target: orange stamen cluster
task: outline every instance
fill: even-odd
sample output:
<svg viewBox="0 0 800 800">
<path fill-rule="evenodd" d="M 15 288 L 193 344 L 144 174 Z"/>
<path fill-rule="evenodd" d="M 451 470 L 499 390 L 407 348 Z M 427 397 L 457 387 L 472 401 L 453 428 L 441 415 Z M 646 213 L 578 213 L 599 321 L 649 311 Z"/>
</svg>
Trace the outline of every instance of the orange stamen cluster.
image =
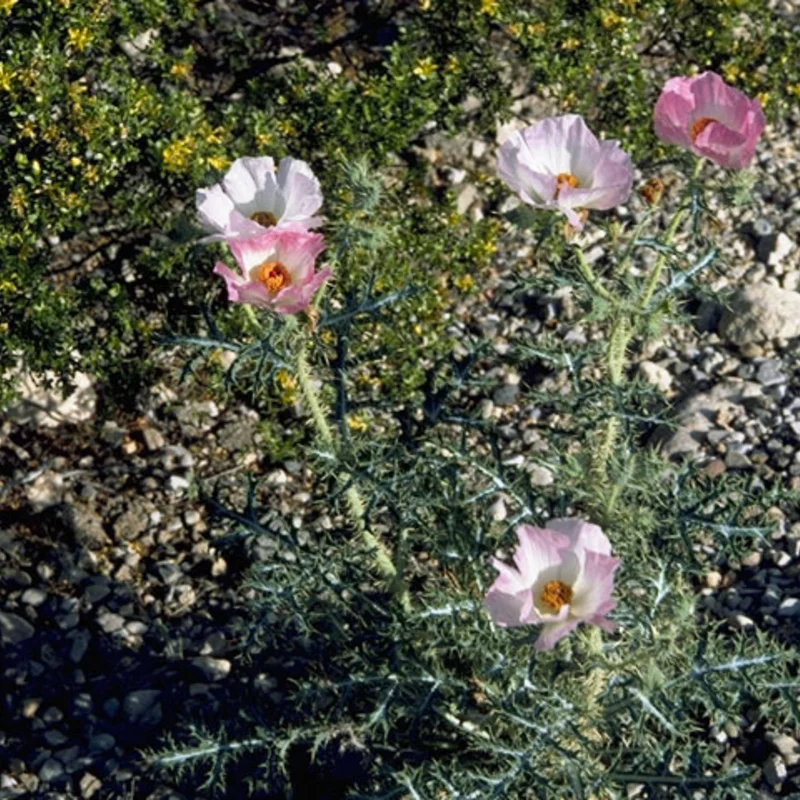
<svg viewBox="0 0 800 800">
<path fill-rule="evenodd" d="M 693 143 L 701 133 L 712 123 L 718 121 L 713 118 L 707 117 L 702 117 L 694 122 L 691 126 L 689 133 Z"/>
<path fill-rule="evenodd" d="M 281 262 L 275 261 L 266 261 L 255 269 L 252 277 L 263 284 L 271 296 L 275 296 L 283 288 L 291 284 L 291 277 L 287 269 Z"/>
<path fill-rule="evenodd" d="M 540 602 L 557 612 L 566 604 L 571 603 L 573 596 L 573 592 L 571 587 L 559 580 L 552 580 L 545 584 L 540 596 Z"/>
<path fill-rule="evenodd" d="M 251 214 L 250 219 L 263 226 L 264 227 L 271 227 L 276 225 L 278 220 L 275 215 L 270 212 L 262 211 L 258 211 Z"/>
<path fill-rule="evenodd" d="M 556 175 L 556 180 L 555 199 L 564 188 L 577 188 L 579 184 L 578 178 L 574 175 L 570 173 L 560 173 Z"/>
</svg>

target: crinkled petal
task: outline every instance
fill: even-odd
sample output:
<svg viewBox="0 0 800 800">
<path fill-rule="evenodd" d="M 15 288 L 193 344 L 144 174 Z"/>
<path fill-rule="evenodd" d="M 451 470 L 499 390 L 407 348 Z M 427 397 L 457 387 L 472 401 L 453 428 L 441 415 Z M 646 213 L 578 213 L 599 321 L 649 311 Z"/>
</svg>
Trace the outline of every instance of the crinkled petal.
<svg viewBox="0 0 800 800">
<path fill-rule="evenodd" d="M 244 274 L 248 274 L 252 268 L 271 260 L 277 260 L 278 238 L 276 229 L 271 229 L 264 232 L 262 227 L 262 232 L 256 237 L 235 239 L 229 242 L 230 249 Z"/>
<path fill-rule="evenodd" d="M 196 204 L 198 220 L 203 227 L 210 231 L 225 232 L 229 227 L 230 217 L 234 209 L 234 205 L 219 183 L 211 187 L 196 190 Z"/>
<path fill-rule="evenodd" d="M 278 259 L 285 265 L 291 276 L 293 284 L 304 284 L 313 277 L 315 260 L 325 248 L 325 242 L 322 234 L 295 229 L 280 229 L 275 230 L 274 234 Z"/>
<path fill-rule="evenodd" d="M 310 304 L 316 291 L 321 287 L 323 283 L 331 277 L 333 271 L 326 266 L 304 283 L 291 286 L 278 293 L 273 301 L 273 307 L 276 312 L 288 314 L 297 313 L 306 309 Z"/>
<path fill-rule="evenodd" d="M 584 559 L 583 568 L 577 581 L 573 586 L 572 611 L 573 615 L 580 618 L 590 618 L 602 613 L 604 606 L 611 601 L 614 585 L 614 575 L 621 562 L 616 558 L 593 551 L 586 550 Z"/>
<path fill-rule="evenodd" d="M 559 640 L 567 635 L 571 632 L 580 624 L 581 620 L 575 619 L 570 619 L 560 622 L 545 624 L 542 629 L 535 643 L 534 648 L 538 651 L 551 650 Z"/>
<path fill-rule="evenodd" d="M 530 525 L 522 524 L 516 530 L 519 542 L 514 554 L 514 561 L 525 583 L 529 586 L 533 586 L 542 572 L 560 565 L 563 560 L 563 556 L 561 552 L 569 547 L 569 539 L 556 531 L 538 528 Z"/>
<path fill-rule="evenodd" d="M 523 609 L 530 592 L 524 589 L 516 594 L 494 589 L 494 584 L 488 591 L 484 600 L 484 606 L 494 623 L 501 627 L 514 627 L 526 624 L 527 620 L 523 620 Z"/>
<path fill-rule="evenodd" d="M 677 77 L 667 81 L 663 88 L 654 108 L 654 127 L 656 135 L 663 141 L 670 144 L 691 148 L 692 142 L 689 133 L 689 119 L 695 109 L 695 97 L 692 91 L 693 78 Z"/>
<path fill-rule="evenodd" d="M 262 283 L 244 280 L 220 261 L 215 265 L 214 273 L 220 275 L 225 280 L 228 293 L 228 301 L 235 303 L 246 303 L 267 308 L 270 304 L 270 297 Z"/>
<path fill-rule="evenodd" d="M 568 537 L 572 549 L 581 548 L 601 554 L 611 556 L 611 543 L 600 527 L 594 524 L 578 518 L 559 518 L 550 520 L 546 524 L 547 528 L 559 532 Z"/>
<path fill-rule="evenodd" d="M 302 223 L 310 227 L 318 223 L 318 218 L 314 218 L 314 214 L 318 211 L 322 204 L 323 198 L 319 182 L 306 162 L 288 157 L 281 161 L 277 177 L 284 200 L 284 207 L 281 219 L 281 223 Z"/>
<path fill-rule="evenodd" d="M 237 207 L 248 217 L 255 209 L 247 210 L 252 203 L 258 190 L 258 184 L 251 170 L 255 166 L 252 162 L 260 160 L 245 157 L 237 159 L 232 163 L 222 181 L 222 185 L 226 193 Z M 266 167 L 267 158 L 263 162 Z"/>
</svg>

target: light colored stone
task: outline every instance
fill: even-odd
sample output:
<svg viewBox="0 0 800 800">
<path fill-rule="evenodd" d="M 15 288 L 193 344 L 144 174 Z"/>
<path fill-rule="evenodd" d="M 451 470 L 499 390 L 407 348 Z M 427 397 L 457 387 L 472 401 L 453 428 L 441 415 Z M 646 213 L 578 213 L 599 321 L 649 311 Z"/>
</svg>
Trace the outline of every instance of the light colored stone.
<svg viewBox="0 0 800 800">
<path fill-rule="evenodd" d="M 57 376 L 48 370 L 40 379 L 28 374 L 21 375 L 18 381 L 18 385 L 21 401 L 7 410 L 7 417 L 18 424 L 27 424 L 43 428 L 55 428 L 64 423 L 76 423 L 85 422 L 92 419 L 95 413 L 97 398 L 92 379 L 86 373 L 78 372 L 73 376 L 74 389 L 66 398 L 58 388 Z"/>
<path fill-rule="evenodd" d="M 795 739 L 788 735 L 779 733 L 779 734 L 768 735 L 768 740 L 772 746 L 776 749 L 786 765 L 790 767 L 794 766 L 800 762 L 800 745 Z"/>
<path fill-rule="evenodd" d="M 660 390 L 665 393 L 669 392 L 672 387 L 673 378 L 667 369 L 660 365 L 650 361 L 644 361 L 639 364 L 639 370 L 646 381 Z"/>
<path fill-rule="evenodd" d="M 192 659 L 193 666 L 200 670 L 207 681 L 218 681 L 227 677 L 231 670 L 231 662 L 225 659 L 215 658 L 208 656 L 202 656 Z"/>
<path fill-rule="evenodd" d="M 776 754 L 772 754 L 764 761 L 763 768 L 764 776 L 771 787 L 776 788 L 780 786 L 786 779 L 788 775 L 787 767 L 780 756 Z"/>
<path fill-rule="evenodd" d="M 530 479 L 531 485 L 538 487 L 544 487 L 552 485 L 554 483 L 555 479 L 552 471 L 545 467 L 537 465 L 531 471 Z"/>
<path fill-rule="evenodd" d="M 33 625 L 23 618 L 15 614 L 7 612 L 0 612 L 0 643 L 7 645 L 14 645 L 23 642 L 32 637 L 35 633 L 35 629 Z"/>
<path fill-rule="evenodd" d="M 732 299 L 730 308 L 724 310 L 720 326 L 720 331 L 722 338 L 736 345 L 765 342 L 775 339 L 790 339 L 800 336 L 800 293 L 786 290 L 766 283 L 756 283 L 744 286 Z"/>
</svg>

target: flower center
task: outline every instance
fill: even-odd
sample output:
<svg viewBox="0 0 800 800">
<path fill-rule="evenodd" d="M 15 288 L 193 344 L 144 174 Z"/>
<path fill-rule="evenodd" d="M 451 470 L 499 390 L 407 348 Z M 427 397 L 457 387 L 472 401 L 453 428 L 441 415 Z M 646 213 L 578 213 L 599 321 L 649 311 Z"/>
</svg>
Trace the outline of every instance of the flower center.
<svg viewBox="0 0 800 800">
<path fill-rule="evenodd" d="M 690 128 L 689 135 L 693 143 L 701 133 L 712 123 L 717 121 L 716 119 L 709 117 L 702 117 L 693 123 Z"/>
<path fill-rule="evenodd" d="M 570 173 L 560 173 L 556 175 L 556 187 L 554 197 L 554 199 L 557 199 L 560 192 L 566 188 L 575 188 L 579 186 L 579 182 L 577 177 Z"/>
<path fill-rule="evenodd" d="M 262 211 L 258 211 L 251 214 L 250 219 L 263 226 L 264 227 L 271 227 L 276 225 L 278 220 L 275 215 L 270 212 Z"/>
<path fill-rule="evenodd" d="M 571 587 L 559 580 L 552 580 L 544 585 L 540 598 L 540 602 L 545 605 L 553 609 L 557 612 L 561 609 L 563 605 L 571 603 L 573 595 L 573 592 Z"/>
<path fill-rule="evenodd" d="M 264 284 L 271 296 L 275 296 L 281 289 L 291 284 L 291 277 L 287 269 L 281 262 L 275 261 L 267 261 L 255 268 L 253 275 L 254 279 Z"/>
</svg>

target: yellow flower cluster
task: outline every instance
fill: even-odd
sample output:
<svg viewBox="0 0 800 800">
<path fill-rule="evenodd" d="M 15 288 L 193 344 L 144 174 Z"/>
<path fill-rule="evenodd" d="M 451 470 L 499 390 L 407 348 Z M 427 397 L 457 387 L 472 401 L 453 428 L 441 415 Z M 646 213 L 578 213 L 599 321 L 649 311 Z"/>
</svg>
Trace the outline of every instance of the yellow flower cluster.
<svg viewBox="0 0 800 800">
<path fill-rule="evenodd" d="M 92 41 L 92 37 L 88 28 L 70 28 L 68 31 L 68 45 L 72 47 L 79 52 L 84 52 Z"/>
<path fill-rule="evenodd" d="M 190 165 L 191 161 L 196 149 L 196 143 L 194 139 L 191 135 L 187 135 L 172 142 L 163 149 L 162 158 L 166 170 L 173 172 L 181 172 L 186 170 Z"/>
<path fill-rule="evenodd" d="M 481 13 L 491 16 L 495 16 L 498 12 L 499 8 L 499 0 L 481 0 Z"/>
<path fill-rule="evenodd" d="M 19 0 L 0 0 L 0 11 L 5 12 L 6 15 L 10 15 L 13 8 Z"/>
<path fill-rule="evenodd" d="M 427 57 L 419 59 L 412 73 L 421 78 L 422 80 L 426 80 L 430 77 L 437 71 L 437 67 L 432 58 L 430 57 Z"/>
</svg>

